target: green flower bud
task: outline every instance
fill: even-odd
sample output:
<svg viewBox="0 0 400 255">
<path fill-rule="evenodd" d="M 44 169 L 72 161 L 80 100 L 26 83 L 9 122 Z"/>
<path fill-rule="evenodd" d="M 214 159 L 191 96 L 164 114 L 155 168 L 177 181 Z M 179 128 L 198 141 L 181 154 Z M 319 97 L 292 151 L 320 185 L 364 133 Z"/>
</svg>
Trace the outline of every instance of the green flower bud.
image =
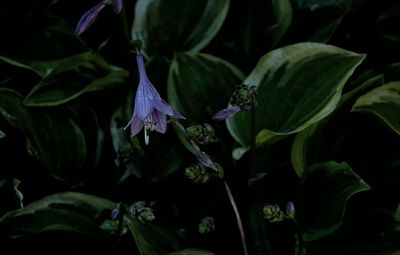
<svg viewBox="0 0 400 255">
<path fill-rule="evenodd" d="M 256 87 L 254 86 L 248 86 L 244 84 L 240 84 L 242 85 L 237 85 L 233 94 L 230 100 L 230 104 L 233 106 L 239 106 L 241 110 L 249 110 L 253 107 L 256 106 Z"/>
<path fill-rule="evenodd" d="M 200 124 L 191 126 L 185 129 L 186 133 L 186 134 L 189 139 L 199 144 L 205 144 L 210 143 L 218 141 L 217 140 L 214 130 L 208 123 L 202 125 Z"/>
<path fill-rule="evenodd" d="M 266 204 L 263 209 L 263 215 L 265 219 L 272 223 L 275 222 L 279 222 L 285 219 L 285 214 L 280 208 L 278 205 Z"/>
<path fill-rule="evenodd" d="M 150 222 L 154 220 L 155 220 L 155 216 L 153 212 L 153 209 L 149 207 L 143 207 L 139 209 L 138 210 L 138 217 L 137 215 L 138 220 L 142 222 L 142 223 L 146 222 Z"/>
<path fill-rule="evenodd" d="M 209 175 L 207 172 L 207 168 L 199 164 L 193 164 L 186 168 L 185 171 L 185 176 L 193 181 L 193 182 L 198 183 L 205 183 L 209 181 Z"/>
<path fill-rule="evenodd" d="M 214 218 L 208 216 L 204 218 L 203 218 L 198 226 L 198 231 L 203 234 L 206 234 L 211 232 L 215 230 L 215 227 Z"/>
<path fill-rule="evenodd" d="M 155 216 L 152 208 L 146 206 L 146 203 L 143 201 L 139 201 L 134 203 L 128 208 L 128 212 L 131 217 L 136 218 L 143 223 L 148 222 L 155 220 Z"/>
</svg>

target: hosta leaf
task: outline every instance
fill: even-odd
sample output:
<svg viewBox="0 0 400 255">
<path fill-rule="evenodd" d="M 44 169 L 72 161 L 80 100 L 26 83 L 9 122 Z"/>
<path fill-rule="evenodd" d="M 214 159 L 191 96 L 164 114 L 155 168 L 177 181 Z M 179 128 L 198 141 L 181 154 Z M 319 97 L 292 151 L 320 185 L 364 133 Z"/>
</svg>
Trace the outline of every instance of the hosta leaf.
<svg viewBox="0 0 400 255">
<path fill-rule="evenodd" d="M 347 202 L 353 195 L 359 192 L 365 191 L 370 189 L 369 185 L 365 183 L 345 162 L 339 163 L 331 161 L 322 163 L 315 164 L 306 169 L 300 180 L 299 187 L 299 219 L 303 232 L 304 240 L 309 241 L 319 239 L 332 233 L 341 226 Z"/>
<path fill-rule="evenodd" d="M 274 50 L 262 57 L 249 76 L 244 80 L 244 84 L 257 87 L 258 94 L 257 99 L 258 104 L 255 110 L 255 130 L 257 134 L 263 131 L 268 136 L 262 135 L 262 142 L 258 141 L 259 146 L 277 135 L 285 135 L 298 132 L 329 115 L 335 108 L 339 101 L 344 84 L 364 58 L 365 56 L 344 50 L 333 46 L 316 43 L 299 43 Z M 249 112 L 240 112 L 226 122 L 232 136 L 243 146 L 248 146 L 250 142 L 250 116 Z"/>
<path fill-rule="evenodd" d="M 30 204 L 25 207 L 8 213 L 0 219 L 0 238 L 13 238 L 25 235 L 55 230 L 90 234 L 101 233 L 99 226 L 96 221 L 96 218 L 102 210 L 112 210 L 116 205 L 115 203 L 106 199 L 86 194 L 73 192 L 65 192 L 52 195 Z"/>
<path fill-rule="evenodd" d="M 5 213 L 11 210 L 18 209 L 23 207 L 23 195 L 21 191 L 19 189 L 20 182 L 18 179 L 12 178 L 14 179 L 8 179 L 0 180 L 0 201 L 1 199 L 3 205 L 0 209 L 0 216 L 1 216 Z"/>
<path fill-rule="evenodd" d="M 170 103 L 187 118 L 200 122 L 205 122 L 210 121 L 211 117 L 218 111 L 226 107 L 227 104 L 236 84 L 240 84 L 244 76 L 238 69 L 229 63 L 221 59 L 208 54 L 192 53 L 176 53 L 173 61 L 171 65 L 168 80 L 168 98 Z"/>
<path fill-rule="evenodd" d="M 168 254 L 169 255 L 212 255 L 214 254 L 209 251 L 198 249 L 185 249 L 183 250 L 182 250 Z"/>
<path fill-rule="evenodd" d="M 373 90 L 358 98 L 353 107 L 352 112 L 368 112 L 373 114 L 382 120 L 391 128 L 398 134 L 400 135 L 400 81 L 391 82 L 384 85 Z"/>
<path fill-rule="evenodd" d="M 27 140 L 27 145 L 29 153 L 40 161 L 50 172 L 54 177 L 66 180 L 76 181 L 86 173 L 81 169 L 86 157 L 86 144 L 85 137 L 81 129 L 70 117 L 66 116 L 64 112 L 60 111 L 47 112 L 42 109 L 33 109 L 25 107 L 22 103 L 22 95 L 13 90 L 2 88 L 0 90 L 0 111 L 10 124 L 21 130 L 24 134 Z"/>
<path fill-rule="evenodd" d="M 140 255 L 146 255 L 150 254 L 155 255 L 164 255 L 179 249 L 179 244 L 177 239 L 173 233 L 151 222 L 145 224 L 133 219 L 127 223 L 128 227 L 132 234 L 134 238 L 138 248 Z"/>
<path fill-rule="evenodd" d="M 352 103 L 356 100 L 356 98 L 372 88 L 377 87 L 383 84 L 383 75 L 379 75 L 368 79 L 359 86 L 343 95 L 339 103 L 338 107 L 333 114 L 321 121 L 308 127 L 297 134 L 293 142 L 291 153 L 291 161 L 294 169 L 298 176 L 301 176 L 307 166 L 318 161 L 325 160 L 320 158 L 319 154 L 328 154 L 325 156 L 330 157 L 328 152 L 335 149 L 333 141 L 340 143 L 341 139 L 338 138 L 342 135 L 337 126 L 332 126 L 342 121 L 342 116 L 347 115 Z"/>
<path fill-rule="evenodd" d="M 136 5 L 135 15 L 135 19 L 132 31 L 133 38 L 139 39 L 143 40 L 144 48 L 148 53 L 159 52 L 168 52 L 188 50 L 198 51 L 205 47 L 212 39 L 221 27 L 229 8 L 229 0 L 221 0 L 217 1 L 211 0 L 201 0 L 197 1 L 185 0 L 171 0 L 167 2 L 160 0 L 139 0 Z"/>
<path fill-rule="evenodd" d="M 128 75 L 126 71 L 122 70 L 116 71 L 117 70 L 112 71 L 109 65 L 100 56 L 93 53 L 85 53 L 61 60 L 55 63 L 53 68 L 48 70 L 48 75 L 34 87 L 25 99 L 23 104 L 30 106 L 53 106 L 62 104 L 72 100 L 85 93 L 106 89 L 120 84 L 126 81 Z"/>
<path fill-rule="evenodd" d="M 271 42 L 271 48 L 273 48 L 280 40 L 286 32 L 290 25 L 292 20 L 292 9 L 291 4 L 289 0 L 273 0 L 272 3 L 276 20 L 275 24 L 269 28 L 269 33 L 270 31 L 272 40 Z"/>
</svg>

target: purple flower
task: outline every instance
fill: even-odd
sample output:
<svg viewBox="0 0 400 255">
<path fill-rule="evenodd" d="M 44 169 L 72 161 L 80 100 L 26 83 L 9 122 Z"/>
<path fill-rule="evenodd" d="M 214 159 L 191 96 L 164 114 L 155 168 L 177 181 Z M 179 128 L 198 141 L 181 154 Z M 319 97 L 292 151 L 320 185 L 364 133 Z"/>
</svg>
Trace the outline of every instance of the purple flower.
<svg viewBox="0 0 400 255">
<path fill-rule="evenodd" d="M 81 34 L 89 28 L 93 23 L 100 12 L 105 6 L 105 2 L 101 2 L 87 11 L 88 12 L 85 12 L 79 21 L 75 31 L 75 33 L 79 35 Z"/>
<path fill-rule="evenodd" d="M 242 110 L 241 109 L 239 106 L 234 106 L 231 108 L 227 108 L 219 111 L 215 114 L 214 114 L 212 118 L 215 120 L 224 120 L 230 117 L 231 117 L 238 112 Z"/>
<path fill-rule="evenodd" d="M 123 0 L 112 0 L 112 6 L 114 10 L 115 13 L 118 14 L 121 12 L 123 5 Z"/>
<path fill-rule="evenodd" d="M 137 53 L 136 57 L 140 78 L 138 88 L 137 88 L 134 106 L 134 111 L 131 119 L 126 127 L 130 125 L 131 135 L 136 136 L 144 126 L 145 138 L 145 143 L 149 144 L 149 132 L 154 130 L 160 133 L 165 133 L 167 128 L 166 114 L 177 118 L 184 118 L 181 114 L 177 112 L 167 103 L 162 99 L 148 78 L 145 69 L 143 57 L 142 53 Z"/>
<path fill-rule="evenodd" d="M 77 25 L 75 32 L 78 36 L 79 35 L 86 31 L 93 23 L 102 9 L 108 4 L 111 4 L 107 1 L 102 1 L 95 6 L 93 7 L 83 14 Z M 115 13 L 118 14 L 120 13 L 123 7 L 123 0 L 112 0 L 112 2 L 111 3 Z"/>
</svg>

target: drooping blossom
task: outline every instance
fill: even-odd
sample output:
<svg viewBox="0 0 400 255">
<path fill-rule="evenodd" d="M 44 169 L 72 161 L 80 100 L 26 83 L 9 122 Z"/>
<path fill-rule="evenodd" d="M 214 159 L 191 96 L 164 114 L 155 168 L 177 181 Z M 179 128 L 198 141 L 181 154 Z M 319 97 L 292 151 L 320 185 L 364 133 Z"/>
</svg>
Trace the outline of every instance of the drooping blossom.
<svg viewBox="0 0 400 255">
<path fill-rule="evenodd" d="M 228 118 L 241 111 L 247 111 L 256 106 L 256 86 L 248 86 L 244 84 L 236 86 L 236 88 L 230 99 L 229 106 L 228 108 L 218 111 L 212 118 L 215 120 L 224 120 Z"/>
<path fill-rule="evenodd" d="M 167 103 L 163 100 L 149 79 L 146 72 L 142 53 L 137 53 L 136 58 L 139 71 L 139 84 L 136 92 L 133 115 L 126 127 L 130 125 L 131 135 L 134 136 L 138 134 L 144 126 L 145 144 L 149 144 L 149 133 L 154 130 L 160 133 L 165 133 L 167 129 L 167 124 L 166 115 L 168 115 L 177 118 L 184 118 L 181 114 L 176 111 Z"/>
<path fill-rule="evenodd" d="M 100 2 L 90 9 L 83 14 L 76 27 L 75 32 L 78 36 L 79 35 L 86 31 L 93 23 L 96 19 L 101 10 L 107 5 L 111 3 L 110 2 L 106 0 Z M 111 4 L 113 8 L 115 13 L 118 14 L 121 12 L 123 5 L 123 0 L 112 0 Z"/>
</svg>

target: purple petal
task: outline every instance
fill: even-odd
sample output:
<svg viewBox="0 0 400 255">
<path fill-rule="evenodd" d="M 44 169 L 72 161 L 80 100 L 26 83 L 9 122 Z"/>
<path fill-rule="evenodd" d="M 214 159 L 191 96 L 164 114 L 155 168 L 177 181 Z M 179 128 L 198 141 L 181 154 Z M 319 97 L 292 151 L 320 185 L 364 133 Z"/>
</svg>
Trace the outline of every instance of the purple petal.
<svg viewBox="0 0 400 255">
<path fill-rule="evenodd" d="M 185 119 L 185 118 L 182 114 L 178 112 L 174 109 L 173 108 L 174 115 L 173 113 L 173 117 L 181 119 Z"/>
<path fill-rule="evenodd" d="M 202 164 L 204 166 L 208 167 L 212 169 L 215 169 L 216 167 L 215 163 L 213 162 L 205 152 L 201 152 L 195 156 L 197 157 L 197 158 L 200 164 Z"/>
<path fill-rule="evenodd" d="M 142 54 L 141 53 L 137 53 L 136 58 L 137 63 L 139 71 L 140 78 L 144 78 L 148 79 L 147 74 L 145 68 L 144 59 Z"/>
<path fill-rule="evenodd" d="M 153 95 L 150 91 L 149 86 L 149 81 L 145 79 L 141 79 L 139 83 L 138 88 L 136 92 L 135 103 L 135 110 L 134 110 L 137 115 L 141 120 L 145 120 L 149 115 L 155 106 L 153 105 L 154 99 Z"/>
<path fill-rule="evenodd" d="M 152 114 L 153 115 L 152 118 L 154 122 L 155 120 L 156 126 L 155 130 L 160 133 L 165 133 L 167 129 L 167 126 L 166 115 L 157 110 L 154 110 Z"/>
<path fill-rule="evenodd" d="M 220 111 L 213 115 L 212 119 L 217 120 L 224 120 L 228 118 L 233 116 L 235 114 L 240 111 L 240 107 L 237 106 L 232 108 L 227 108 Z"/>
<path fill-rule="evenodd" d="M 134 114 L 133 115 L 131 119 L 125 128 L 126 129 L 130 124 L 131 135 L 134 136 L 138 134 L 143 127 L 144 125 L 144 121 L 140 119 Z"/>
<path fill-rule="evenodd" d="M 174 115 L 174 111 L 171 106 L 162 99 L 160 97 L 160 100 L 154 100 L 153 105 L 154 103 L 154 108 L 155 108 L 161 112 L 170 116 L 172 116 Z"/>
<path fill-rule="evenodd" d="M 89 28 L 95 20 L 99 13 L 105 6 L 106 5 L 102 2 L 85 12 L 79 21 L 76 28 L 75 33 L 79 35 L 81 34 Z"/>
<path fill-rule="evenodd" d="M 121 12 L 123 5 L 123 0 L 112 0 L 112 6 L 114 10 L 115 13 L 118 14 Z"/>
<path fill-rule="evenodd" d="M 120 212 L 119 208 L 114 208 L 111 213 L 111 219 L 115 220 L 116 218 L 117 220 L 117 216 L 118 217 Z"/>
</svg>

